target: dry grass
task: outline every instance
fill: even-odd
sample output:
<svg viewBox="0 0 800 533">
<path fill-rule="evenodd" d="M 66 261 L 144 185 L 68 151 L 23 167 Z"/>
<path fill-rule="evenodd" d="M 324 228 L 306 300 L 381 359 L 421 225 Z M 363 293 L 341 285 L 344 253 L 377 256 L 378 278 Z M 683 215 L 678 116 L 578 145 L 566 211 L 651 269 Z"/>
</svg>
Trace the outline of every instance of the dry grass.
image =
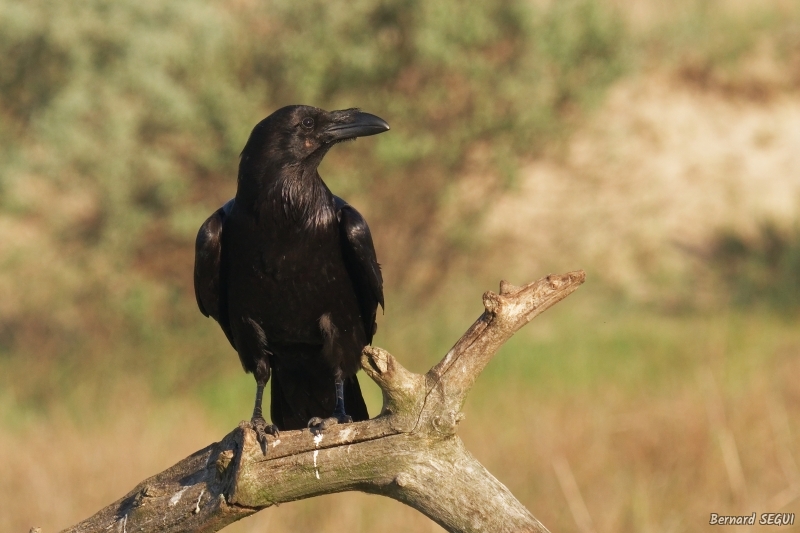
<svg viewBox="0 0 800 533">
<path fill-rule="evenodd" d="M 594 295 L 539 319 L 513 339 L 479 381 L 468 402 L 461 434 L 469 449 L 553 531 L 578 530 L 553 465 L 565 458 L 597 532 L 640 531 L 704 531 L 709 513 L 800 512 L 800 493 L 786 491 L 798 483 L 800 399 L 800 343 L 794 326 L 768 315 L 666 316 L 635 309 L 611 310 L 592 306 Z M 136 483 L 223 435 L 230 427 L 191 399 L 156 398 L 134 382 L 117 385 L 106 406 L 113 415 L 96 415 L 88 404 L 80 417 L 54 411 L 19 422 L 0 434 L 0 455 L 8 461 L 0 480 L 0 501 L 15 502 L 0 513 L 0 530 L 23 531 L 34 523 L 51 532 L 85 517 L 131 489 Z M 439 528 L 416 512 L 388 499 L 358 494 L 340 494 L 271 508 L 231 527 L 229 531 L 435 531 Z M 2 409 L 7 416 L 15 407 L 7 402 Z"/>
</svg>

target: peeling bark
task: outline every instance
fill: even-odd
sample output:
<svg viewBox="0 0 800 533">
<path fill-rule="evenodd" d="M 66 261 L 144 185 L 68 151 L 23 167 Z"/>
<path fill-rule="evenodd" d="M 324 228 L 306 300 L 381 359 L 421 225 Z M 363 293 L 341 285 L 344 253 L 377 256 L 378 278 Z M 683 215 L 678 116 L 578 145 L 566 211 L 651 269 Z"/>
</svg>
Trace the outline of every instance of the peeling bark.
<svg viewBox="0 0 800 533">
<path fill-rule="evenodd" d="M 243 423 L 224 438 L 186 458 L 169 469 L 140 483 L 129 494 L 82 522 L 62 531 L 69 533 L 148 531 L 161 533 L 184 532 L 211 532 L 272 505 L 350 489 L 387 496 L 412 506 L 451 532 L 511 531 L 548 532 L 523 505 L 467 451 L 456 432 L 467 392 L 500 347 L 522 326 L 578 288 L 585 278 L 583 270 L 558 276 L 552 275 L 520 288 L 502 281 L 499 294 L 489 291 L 483 297 L 485 311 L 438 364 L 423 376 L 406 370 L 391 354 L 377 347 L 366 347 L 362 355 L 362 369 L 382 388 L 384 400 L 382 412 L 373 420 L 335 426 L 316 434 L 308 430 L 287 431 L 270 440 L 265 456 L 248 423 Z"/>
</svg>

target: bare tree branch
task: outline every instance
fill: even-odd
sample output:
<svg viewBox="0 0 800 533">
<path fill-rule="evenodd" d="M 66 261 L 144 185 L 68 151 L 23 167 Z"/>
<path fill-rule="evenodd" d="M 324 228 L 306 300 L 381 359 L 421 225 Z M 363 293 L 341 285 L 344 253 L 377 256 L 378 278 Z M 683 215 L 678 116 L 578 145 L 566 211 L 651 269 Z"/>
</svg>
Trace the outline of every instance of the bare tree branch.
<svg viewBox="0 0 800 533">
<path fill-rule="evenodd" d="M 362 369 L 382 388 L 384 400 L 382 413 L 372 420 L 335 426 L 317 434 L 307 430 L 281 432 L 280 438 L 270 440 L 266 456 L 245 422 L 217 443 L 199 451 L 165 471 L 142 482 L 126 496 L 64 532 L 212 532 L 271 505 L 340 491 L 357 490 L 391 497 L 420 511 L 450 532 L 509 531 L 547 532 L 521 503 L 466 450 L 455 429 L 462 418 L 461 409 L 469 389 L 502 344 L 531 319 L 572 293 L 586 279 L 583 271 L 547 277 L 520 288 L 501 281 L 500 293 L 487 292 L 483 298 L 485 311 L 440 362 L 423 376 L 406 370 L 391 354 L 377 347 L 367 347 L 362 354 Z"/>
</svg>

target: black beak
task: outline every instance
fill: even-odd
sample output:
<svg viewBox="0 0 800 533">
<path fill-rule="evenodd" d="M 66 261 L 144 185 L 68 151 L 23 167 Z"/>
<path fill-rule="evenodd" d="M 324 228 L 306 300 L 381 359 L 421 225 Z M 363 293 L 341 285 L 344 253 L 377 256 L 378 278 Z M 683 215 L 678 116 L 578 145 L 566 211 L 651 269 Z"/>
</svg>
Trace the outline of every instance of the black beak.
<svg viewBox="0 0 800 533">
<path fill-rule="evenodd" d="M 384 120 L 374 115 L 354 110 L 346 110 L 332 112 L 333 123 L 329 126 L 325 128 L 326 142 L 337 142 L 355 138 L 374 135 L 385 132 L 390 129 L 388 123 Z"/>
</svg>

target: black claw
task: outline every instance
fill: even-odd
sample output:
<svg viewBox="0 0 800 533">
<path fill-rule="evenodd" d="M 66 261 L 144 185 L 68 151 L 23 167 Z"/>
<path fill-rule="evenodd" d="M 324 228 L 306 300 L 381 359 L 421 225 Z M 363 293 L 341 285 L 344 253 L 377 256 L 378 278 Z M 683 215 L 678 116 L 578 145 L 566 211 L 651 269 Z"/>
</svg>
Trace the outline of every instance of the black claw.
<svg viewBox="0 0 800 533">
<path fill-rule="evenodd" d="M 313 417 L 308 421 L 307 426 L 309 428 L 313 428 L 320 425 L 324 422 L 324 419 L 323 419 L 319 417 Z"/>
<path fill-rule="evenodd" d="M 275 437 L 279 437 L 279 429 L 273 424 L 268 424 L 263 417 L 255 417 L 251 419 L 251 427 L 256 432 L 257 438 L 262 447 L 262 450 L 265 455 L 268 449 L 268 445 L 267 434 Z"/>
<path fill-rule="evenodd" d="M 344 414 L 340 414 L 334 413 L 332 416 L 324 419 L 319 417 L 313 417 L 308 421 L 307 426 L 312 432 L 317 433 L 325 430 L 337 424 L 350 423 L 353 421 L 351 416 Z"/>
<path fill-rule="evenodd" d="M 339 423 L 338 419 L 334 417 L 331 417 L 323 419 L 319 417 L 312 417 L 308 422 L 307 426 L 313 433 L 317 433 L 325 430 L 334 425 Z"/>
</svg>

